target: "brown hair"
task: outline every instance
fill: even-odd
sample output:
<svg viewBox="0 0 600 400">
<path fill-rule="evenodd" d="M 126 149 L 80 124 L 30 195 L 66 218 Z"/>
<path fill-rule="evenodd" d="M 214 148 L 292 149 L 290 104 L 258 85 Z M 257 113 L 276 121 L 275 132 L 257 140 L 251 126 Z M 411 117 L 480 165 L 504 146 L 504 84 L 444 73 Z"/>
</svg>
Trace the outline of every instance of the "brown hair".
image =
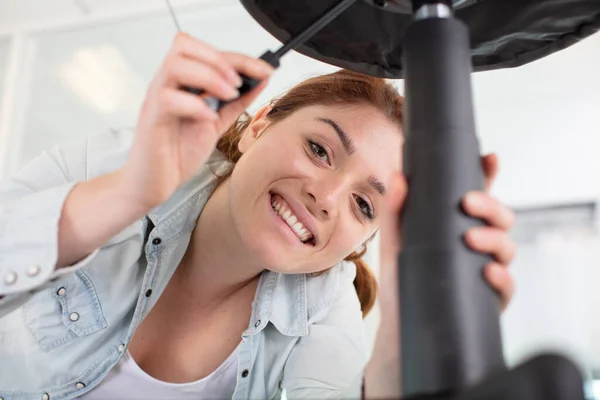
<svg viewBox="0 0 600 400">
<path fill-rule="evenodd" d="M 381 78 L 372 77 L 346 70 L 340 70 L 336 72 L 311 78 L 302 82 L 291 89 L 281 97 L 272 101 L 272 108 L 268 113 L 266 118 L 273 123 L 284 119 L 291 114 L 301 108 L 314 105 L 342 105 L 365 104 L 373 106 L 379 110 L 402 129 L 403 119 L 403 99 L 398 93 L 395 87 Z M 365 244 L 360 252 L 354 252 L 344 259 L 355 263 L 357 271 L 354 284 L 361 306 L 363 317 L 367 315 L 375 303 L 378 288 L 376 279 L 370 269 L 362 258 L 367 249 Z M 217 144 L 217 149 L 223 153 L 231 162 L 236 163 L 242 155 L 238 148 L 239 141 L 243 133 L 250 124 L 251 120 L 249 115 L 245 114 L 226 131 Z M 230 169 L 223 177 L 227 177 L 231 173 Z"/>
</svg>

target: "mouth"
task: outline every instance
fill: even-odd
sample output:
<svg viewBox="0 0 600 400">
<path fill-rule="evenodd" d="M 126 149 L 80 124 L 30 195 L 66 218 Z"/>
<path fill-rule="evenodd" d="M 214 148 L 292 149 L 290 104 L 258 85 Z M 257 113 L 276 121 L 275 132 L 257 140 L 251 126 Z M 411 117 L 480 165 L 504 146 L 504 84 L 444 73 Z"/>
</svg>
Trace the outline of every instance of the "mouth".
<svg viewBox="0 0 600 400">
<path fill-rule="evenodd" d="M 314 247 L 316 243 L 314 234 L 303 224 L 293 212 L 292 209 L 282 196 L 271 192 L 271 206 L 273 210 L 291 230 L 304 245 L 312 246 Z"/>
</svg>

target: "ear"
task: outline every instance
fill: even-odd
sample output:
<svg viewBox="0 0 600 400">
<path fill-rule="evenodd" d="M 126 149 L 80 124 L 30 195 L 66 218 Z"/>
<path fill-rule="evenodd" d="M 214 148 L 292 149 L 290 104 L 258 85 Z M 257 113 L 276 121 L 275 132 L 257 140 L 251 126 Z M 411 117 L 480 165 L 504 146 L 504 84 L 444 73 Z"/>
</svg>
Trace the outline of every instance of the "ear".
<svg viewBox="0 0 600 400">
<path fill-rule="evenodd" d="M 238 143 L 238 149 L 242 154 L 246 152 L 254 142 L 261 134 L 268 125 L 269 123 L 266 117 L 272 108 L 272 105 L 266 105 L 261 108 L 255 115 L 249 125 L 243 133 L 241 138 Z"/>
</svg>

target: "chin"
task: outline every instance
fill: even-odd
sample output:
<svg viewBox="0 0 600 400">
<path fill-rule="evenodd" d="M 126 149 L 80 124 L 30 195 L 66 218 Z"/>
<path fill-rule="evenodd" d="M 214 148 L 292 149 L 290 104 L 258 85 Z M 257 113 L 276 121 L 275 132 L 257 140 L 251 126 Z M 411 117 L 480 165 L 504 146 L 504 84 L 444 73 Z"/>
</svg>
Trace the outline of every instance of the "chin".
<svg viewBox="0 0 600 400">
<path fill-rule="evenodd" d="M 256 229 L 254 229 L 247 235 L 242 235 L 242 240 L 246 248 L 254 255 L 254 259 L 264 266 L 264 269 L 273 270 L 278 270 L 285 269 L 286 265 L 290 265 L 290 253 L 281 248 L 276 248 L 276 243 L 273 242 L 273 239 L 264 234 L 257 234 Z"/>
</svg>

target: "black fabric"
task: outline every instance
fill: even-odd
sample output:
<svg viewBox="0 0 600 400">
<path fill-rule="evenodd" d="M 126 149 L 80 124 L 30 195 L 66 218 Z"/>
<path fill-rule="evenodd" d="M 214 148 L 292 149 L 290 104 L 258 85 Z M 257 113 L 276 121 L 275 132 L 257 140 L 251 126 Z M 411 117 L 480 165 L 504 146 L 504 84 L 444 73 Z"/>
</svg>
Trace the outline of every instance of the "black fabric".
<svg viewBox="0 0 600 400">
<path fill-rule="evenodd" d="M 455 15 L 469 26 L 471 38 L 473 72 L 521 66 L 565 48 L 600 30 L 600 0 L 481 0 L 475 4 L 456 10 Z M 381 10 L 362 0 L 358 1 L 295 51 L 329 64 L 371 75 L 388 78 L 402 78 L 402 44 L 405 31 L 413 19 L 410 15 Z M 334 5 L 339 0 L 240 0 L 244 7 L 260 25 L 282 42 L 301 31 Z"/>
</svg>

